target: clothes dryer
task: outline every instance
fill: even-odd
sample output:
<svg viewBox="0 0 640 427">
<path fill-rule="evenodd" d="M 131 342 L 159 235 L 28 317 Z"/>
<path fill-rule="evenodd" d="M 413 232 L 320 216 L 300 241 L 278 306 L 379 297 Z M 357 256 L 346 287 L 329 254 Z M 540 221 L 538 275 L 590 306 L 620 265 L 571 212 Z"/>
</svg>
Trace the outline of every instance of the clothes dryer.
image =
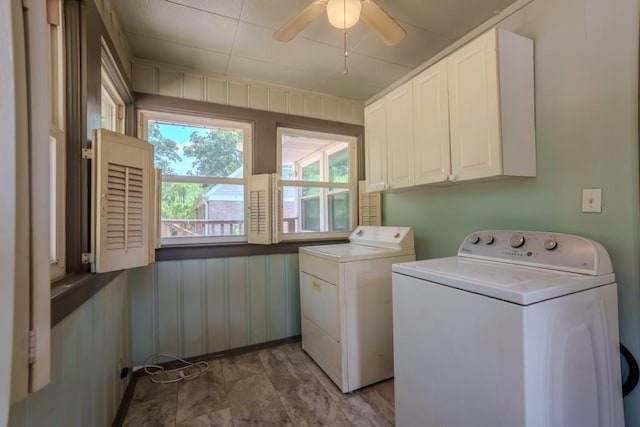
<svg viewBox="0 0 640 427">
<path fill-rule="evenodd" d="M 302 347 L 344 393 L 393 377 L 393 355 L 391 285 L 392 263 L 415 261 L 413 230 L 408 227 L 360 226 L 351 233 L 350 243 L 307 247 L 300 247 L 299 252 L 302 334 Z"/>
</svg>

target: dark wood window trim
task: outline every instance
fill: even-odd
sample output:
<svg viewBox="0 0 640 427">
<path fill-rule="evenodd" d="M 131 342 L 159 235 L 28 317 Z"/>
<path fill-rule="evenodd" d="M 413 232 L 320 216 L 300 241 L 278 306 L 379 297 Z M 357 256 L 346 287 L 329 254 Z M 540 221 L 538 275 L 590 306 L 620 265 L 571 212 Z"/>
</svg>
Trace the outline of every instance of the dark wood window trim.
<svg viewBox="0 0 640 427">
<path fill-rule="evenodd" d="M 364 126 L 300 116 L 253 109 L 164 96 L 134 93 L 136 111 L 144 110 L 224 119 L 251 122 L 254 127 L 252 151 L 252 174 L 275 173 L 277 170 L 277 128 L 282 127 L 346 135 L 357 137 L 357 149 L 358 179 L 364 179 Z"/>
<path fill-rule="evenodd" d="M 120 272 L 93 274 L 89 272 L 91 266 L 82 263 L 80 254 L 90 252 L 90 195 L 89 191 L 90 163 L 81 157 L 82 148 L 89 148 L 92 128 L 100 127 L 101 119 L 101 76 L 103 49 L 103 40 L 110 52 L 117 52 L 93 0 L 65 0 L 64 5 L 66 88 L 66 195 L 66 254 L 67 276 L 52 284 L 51 303 L 51 326 L 53 327 L 118 276 Z M 115 73 L 117 68 L 123 76 L 124 67 L 118 56 L 113 54 L 113 62 L 107 63 L 108 71 Z M 130 95 L 124 98 L 132 102 L 130 82 L 118 82 L 121 89 L 126 89 Z M 128 129 L 133 130 L 133 120 L 129 120 L 130 125 Z"/>
<path fill-rule="evenodd" d="M 277 169 L 277 128 L 282 127 L 348 135 L 357 138 L 358 168 L 359 180 L 364 176 L 363 138 L 364 130 L 363 126 L 312 118 L 192 100 L 162 96 L 136 93 L 135 98 L 136 111 L 143 110 L 251 122 L 254 127 L 252 154 L 252 170 L 253 174 L 275 173 Z M 243 243 L 223 243 L 203 245 L 176 245 L 166 246 L 156 250 L 156 261 L 242 256 L 297 253 L 298 247 L 347 242 L 346 238 L 332 240 L 290 241 L 269 245 L 259 245 Z"/>
<path fill-rule="evenodd" d="M 190 259 L 225 258 L 227 257 L 250 256 L 297 253 L 300 247 L 308 246 L 347 243 L 347 239 L 336 239 L 332 240 L 306 241 L 284 242 L 268 245 L 262 245 L 242 243 L 236 243 L 205 245 L 178 245 L 163 247 L 156 250 L 156 261 L 183 260 Z"/>
<path fill-rule="evenodd" d="M 51 305 L 51 327 L 53 327 L 79 307 L 117 277 L 123 271 L 117 271 L 101 274 L 85 273 L 69 274 L 62 279 L 54 283 L 52 288 Z"/>
</svg>

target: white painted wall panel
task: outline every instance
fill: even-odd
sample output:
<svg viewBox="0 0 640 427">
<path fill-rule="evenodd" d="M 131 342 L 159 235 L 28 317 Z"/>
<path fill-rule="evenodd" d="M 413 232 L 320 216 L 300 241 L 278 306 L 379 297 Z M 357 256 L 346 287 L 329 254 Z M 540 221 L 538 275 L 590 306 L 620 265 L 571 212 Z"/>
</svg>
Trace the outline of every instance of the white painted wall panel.
<svg viewBox="0 0 640 427">
<path fill-rule="evenodd" d="M 205 90 L 204 77 L 199 75 L 195 75 L 186 73 L 184 75 L 184 82 L 183 86 L 184 90 L 184 98 L 202 101 L 205 100 Z"/>
<path fill-rule="evenodd" d="M 229 82 L 229 93 L 228 104 L 241 107 L 249 107 L 248 98 L 248 85 L 243 83 L 233 82 Z"/>
<path fill-rule="evenodd" d="M 268 100 L 268 88 L 264 86 L 256 85 L 250 85 L 249 88 L 249 107 L 254 109 L 263 110 L 268 110 L 269 105 Z"/>
<path fill-rule="evenodd" d="M 286 113 L 288 112 L 287 103 L 287 92 L 283 90 L 273 88 L 269 88 L 269 106 L 268 110 L 273 112 Z"/>
<path fill-rule="evenodd" d="M 303 95 L 304 105 L 304 111 L 303 115 L 311 117 L 322 117 L 322 97 L 315 95 Z"/>
<path fill-rule="evenodd" d="M 228 104 L 227 81 L 213 78 L 207 78 L 206 81 L 207 90 L 207 94 L 206 101 L 211 103 Z"/>
<path fill-rule="evenodd" d="M 172 97 L 183 97 L 183 81 L 184 77 L 183 73 L 175 71 L 164 69 L 160 69 L 158 82 L 159 82 L 158 93 L 160 95 Z"/>
<path fill-rule="evenodd" d="M 134 91 L 151 94 L 158 94 L 158 71 L 155 67 L 143 64 L 134 63 L 132 69 L 132 83 Z"/>
<path fill-rule="evenodd" d="M 337 100 L 328 98 L 321 98 L 321 117 L 326 120 L 337 121 L 338 119 L 338 104 Z"/>
<path fill-rule="evenodd" d="M 289 93 L 289 114 L 304 116 L 305 115 L 304 102 L 304 98 L 302 94 L 296 93 Z"/>
</svg>

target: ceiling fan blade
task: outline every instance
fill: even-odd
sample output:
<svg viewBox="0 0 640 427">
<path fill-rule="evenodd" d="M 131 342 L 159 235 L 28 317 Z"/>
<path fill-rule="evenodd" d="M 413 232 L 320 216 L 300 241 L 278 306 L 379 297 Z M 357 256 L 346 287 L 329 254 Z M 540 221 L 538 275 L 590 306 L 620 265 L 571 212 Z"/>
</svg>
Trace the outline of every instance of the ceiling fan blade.
<svg viewBox="0 0 640 427">
<path fill-rule="evenodd" d="M 292 19 L 284 25 L 273 34 L 273 38 L 279 41 L 286 42 L 291 40 L 308 25 L 314 20 L 324 13 L 326 9 L 326 1 L 317 0 L 308 6 Z"/>
<path fill-rule="evenodd" d="M 364 22 L 383 40 L 386 45 L 391 46 L 399 42 L 406 35 L 406 31 L 378 5 L 372 0 L 362 0 L 361 16 Z"/>
</svg>

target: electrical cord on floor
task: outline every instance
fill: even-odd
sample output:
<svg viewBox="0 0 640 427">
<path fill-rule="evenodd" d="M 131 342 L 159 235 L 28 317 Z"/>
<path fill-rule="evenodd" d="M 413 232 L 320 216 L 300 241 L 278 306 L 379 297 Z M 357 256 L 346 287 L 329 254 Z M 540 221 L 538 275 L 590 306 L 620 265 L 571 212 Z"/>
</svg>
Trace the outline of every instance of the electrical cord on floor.
<svg viewBox="0 0 640 427">
<path fill-rule="evenodd" d="M 629 368 L 629 373 L 626 380 L 622 386 L 623 392 L 623 397 L 629 394 L 636 386 L 640 378 L 640 370 L 637 362 L 630 351 L 620 342 L 620 351 L 626 362 Z"/>
<path fill-rule="evenodd" d="M 157 354 L 149 357 L 143 366 L 145 372 L 149 375 L 152 382 L 160 384 L 166 384 L 173 383 L 185 380 L 191 380 L 197 378 L 207 371 L 209 367 L 208 362 L 200 361 L 195 363 L 191 363 L 185 360 L 172 355 L 164 354 Z M 167 358 L 184 363 L 184 365 L 173 369 L 166 369 L 162 365 L 150 364 L 153 359 L 157 359 L 161 357 Z"/>
</svg>

